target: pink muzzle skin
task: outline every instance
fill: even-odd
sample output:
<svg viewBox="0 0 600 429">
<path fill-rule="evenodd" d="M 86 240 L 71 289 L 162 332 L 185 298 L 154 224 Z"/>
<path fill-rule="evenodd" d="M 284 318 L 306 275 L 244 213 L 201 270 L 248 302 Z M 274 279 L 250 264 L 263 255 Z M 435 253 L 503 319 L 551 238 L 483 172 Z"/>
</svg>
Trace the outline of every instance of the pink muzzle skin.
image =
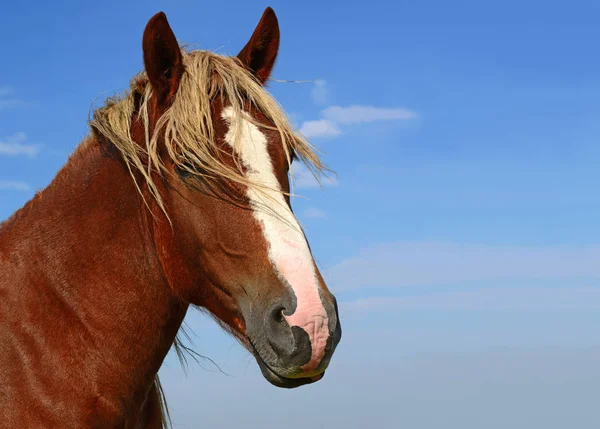
<svg viewBox="0 0 600 429">
<path fill-rule="evenodd" d="M 290 327 L 297 326 L 306 331 L 309 337 L 311 345 L 311 360 L 300 368 L 306 373 L 314 372 L 318 367 L 325 354 L 325 350 L 329 335 L 329 320 L 319 294 L 319 287 L 315 277 L 314 269 L 307 262 L 297 258 L 293 258 L 282 263 L 277 264 L 283 276 L 291 286 L 296 297 L 296 310 L 291 316 L 284 316 Z"/>
</svg>

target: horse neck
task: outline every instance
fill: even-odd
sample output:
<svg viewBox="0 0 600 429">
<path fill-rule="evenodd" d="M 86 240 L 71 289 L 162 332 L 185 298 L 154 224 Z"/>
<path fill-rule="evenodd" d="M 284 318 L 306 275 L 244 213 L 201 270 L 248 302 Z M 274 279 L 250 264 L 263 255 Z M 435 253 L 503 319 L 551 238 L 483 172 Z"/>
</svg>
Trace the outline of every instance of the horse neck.
<svg viewBox="0 0 600 429">
<path fill-rule="evenodd" d="M 0 296 L 7 293 L 13 305 L 6 311 L 0 304 L 0 320 L 4 318 L 17 322 L 44 338 L 44 358 L 36 362 L 26 359 L 29 365 L 38 365 L 38 374 L 64 374 L 69 386 L 82 382 L 97 399 L 97 413 L 116 416 L 125 410 L 141 406 L 158 370 L 174 339 L 188 308 L 176 298 L 167 283 L 157 256 L 151 218 L 126 169 L 115 156 L 108 156 L 99 142 L 91 140 L 78 149 L 48 188 L 40 193 L 0 228 Z M 19 332 L 12 332 L 13 341 L 19 341 Z"/>
</svg>

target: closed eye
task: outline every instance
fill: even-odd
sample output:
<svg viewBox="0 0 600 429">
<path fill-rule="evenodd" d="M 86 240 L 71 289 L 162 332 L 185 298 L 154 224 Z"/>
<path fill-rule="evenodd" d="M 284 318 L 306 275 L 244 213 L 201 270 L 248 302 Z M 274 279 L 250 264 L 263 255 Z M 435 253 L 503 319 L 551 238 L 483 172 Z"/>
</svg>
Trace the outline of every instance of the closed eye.
<svg viewBox="0 0 600 429">
<path fill-rule="evenodd" d="M 196 165 L 187 162 L 176 167 L 176 171 L 179 177 L 183 179 L 198 178 L 203 176 L 207 176 L 207 172 L 202 168 Z"/>
</svg>

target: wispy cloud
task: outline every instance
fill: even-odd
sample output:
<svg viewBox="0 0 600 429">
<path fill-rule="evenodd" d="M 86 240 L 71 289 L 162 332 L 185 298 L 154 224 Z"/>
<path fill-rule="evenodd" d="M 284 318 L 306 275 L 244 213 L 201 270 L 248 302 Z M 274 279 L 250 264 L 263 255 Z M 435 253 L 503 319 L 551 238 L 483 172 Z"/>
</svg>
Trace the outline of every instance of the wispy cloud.
<svg viewBox="0 0 600 429">
<path fill-rule="evenodd" d="M 328 103 L 329 99 L 329 91 L 326 80 L 316 80 L 313 87 L 311 90 L 311 98 L 314 103 L 322 105 Z"/>
<path fill-rule="evenodd" d="M 17 181 L 8 181 L 0 180 L 0 190 L 26 191 L 30 191 L 32 189 L 30 185 L 28 183 Z"/>
<path fill-rule="evenodd" d="M 42 148 L 38 145 L 26 144 L 27 138 L 25 133 L 19 132 L 7 138 L 0 140 L 0 155 L 11 156 L 22 156 L 35 157 Z"/>
<path fill-rule="evenodd" d="M 512 282 L 525 280 L 536 281 L 573 281 L 577 280 L 600 281 L 600 247 L 569 247 L 563 246 L 533 247 L 515 246 L 509 247 L 465 244 L 449 242 L 406 241 L 379 245 L 363 251 L 356 256 L 342 261 L 327 271 L 327 280 L 336 291 L 372 287 L 401 287 L 412 286 L 473 285 L 494 281 Z"/>
<path fill-rule="evenodd" d="M 402 121 L 416 119 L 418 115 L 413 111 L 403 108 L 380 108 L 371 106 L 353 105 L 348 107 L 332 106 L 322 111 L 324 118 L 334 123 L 346 125 L 353 124 L 368 123 L 378 121 Z"/>
<path fill-rule="evenodd" d="M 322 119 L 320 120 L 305 121 L 300 128 L 299 131 L 301 134 L 308 138 L 321 137 L 334 137 L 342 133 L 338 128 L 337 128 L 335 124 L 328 120 Z"/>
<path fill-rule="evenodd" d="M 0 111 L 10 108 L 22 106 L 24 106 L 26 103 L 22 100 L 14 98 L 10 98 L 8 99 L 0 99 Z"/>
<path fill-rule="evenodd" d="M 293 162 L 291 170 L 292 172 L 292 179 L 294 188 L 301 189 L 319 188 L 320 186 L 319 182 L 314 176 L 306 167 L 304 164 L 297 162 Z M 323 186 L 335 186 L 338 184 L 337 180 L 333 177 L 323 177 L 321 181 Z"/>
<path fill-rule="evenodd" d="M 315 207 L 310 207 L 306 209 L 305 209 L 303 213 L 304 218 L 317 219 L 322 219 L 327 217 L 327 216 L 326 212 L 322 210 Z"/>
<path fill-rule="evenodd" d="M 14 97 L 15 91 L 12 87 L 6 86 L 0 86 L 0 111 L 10 108 L 14 107 L 23 106 L 26 104 L 24 100 Z"/>
<path fill-rule="evenodd" d="M 600 309 L 600 287 L 570 287 L 526 288 L 481 288 L 465 291 L 440 293 L 405 297 L 373 297 L 340 303 L 342 313 L 366 313 L 370 312 L 408 310 L 416 309 L 423 310 L 480 310 L 484 309 L 495 310 L 549 310 Z"/>
<path fill-rule="evenodd" d="M 383 121 L 409 121 L 418 118 L 418 113 L 404 108 L 381 108 L 372 106 L 354 105 L 345 107 L 337 106 L 331 106 L 325 109 L 321 113 L 322 119 L 306 121 L 301 126 L 299 131 L 307 138 L 331 138 L 342 134 L 341 126 L 345 126 Z"/>
<path fill-rule="evenodd" d="M 0 86 L 0 97 L 4 97 L 13 95 L 15 91 L 14 90 L 12 87 L 6 86 Z"/>
</svg>

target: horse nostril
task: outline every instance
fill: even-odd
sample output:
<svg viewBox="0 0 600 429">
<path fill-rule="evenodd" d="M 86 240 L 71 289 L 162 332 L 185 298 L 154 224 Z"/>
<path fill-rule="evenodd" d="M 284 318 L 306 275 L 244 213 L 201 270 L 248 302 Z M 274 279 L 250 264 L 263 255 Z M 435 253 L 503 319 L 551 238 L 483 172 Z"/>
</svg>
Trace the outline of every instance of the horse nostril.
<svg viewBox="0 0 600 429">
<path fill-rule="evenodd" d="M 282 307 L 276 307 L 271 314 L 272 319 L 277 323 L 281 323 L 285 322 L 285 319 L 284 314 L 285 308 L 281 306 Z"/>
<path fill-rule="evenodd" d="M 293 366 L 298 367 L 307 364 L 310 360 L 312 352 L 310 339 L 308 333 L 303 329 L 297 326 L 288 327 L 287 323 L 278 325 L 285 329 L 279 330 L 277 329 L 271 330 L 268 340 L 271 346 L 278 356 L 279 361 L 286 366 Z"/>
<path fill-rule="evenodd" d="M 284 316 L 285 306 L 279 303 L 271 307 L 265 315 L 265 326 L 267 338 L 273 349 L 278 355 L 288 355 L 293 352 L 294 342 L 290 328 L 286 321 Z"/>
<path fill-rule="evenodd" d="M 293 326 L 291 329 L 294 342 L 294 348 L 292 353 L 290 357 L 293 362 L 300 366 L 305 364 L 310 361 L 312 351 L 310 338 L 307 332 L 303 329 L 297 326 Z"/>
<path fill-rule="evenodd" d="M 301 366 L 305 364 L 310 360 L 311 352 L 311 345 L 308 333 L 302 328 L 298 326 L 290 326 L 285 318 L 288 313 L 293 313 L 285 302 L 279 302 L 269 308 L 265 316 L 265 326 L 267 339 L 278 358 L 281 363 L 286 366 Z"/>
</svg>

